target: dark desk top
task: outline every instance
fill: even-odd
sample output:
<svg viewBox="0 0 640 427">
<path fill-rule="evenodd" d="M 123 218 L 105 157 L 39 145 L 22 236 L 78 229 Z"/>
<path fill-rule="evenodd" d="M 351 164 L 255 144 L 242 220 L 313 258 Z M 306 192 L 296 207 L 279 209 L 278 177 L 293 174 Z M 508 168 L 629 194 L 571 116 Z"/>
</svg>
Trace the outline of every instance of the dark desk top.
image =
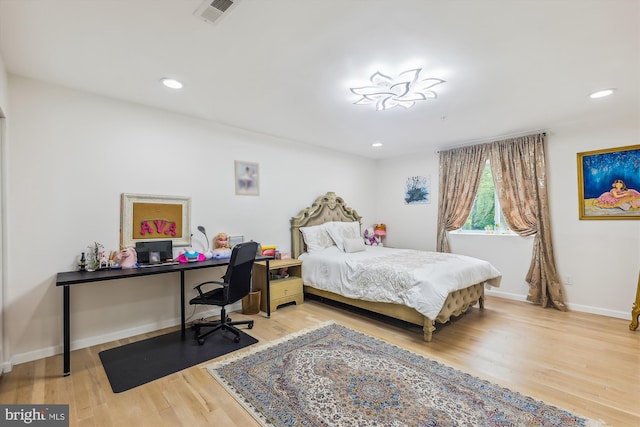
<svg viewBox="0 0 640 427">
<path fill-rule="evenodd" d="M 204 261 L 140 268 L 116 269 L 108 269 L 93 271 L 77 271 L 61 272 L 57 273 L 56 286 L 65 286 L 77 284 L 118 279 L 170 273 L 219 266 L 227 266 L 231 258 L 224 259 L 213 259 Z M 273 257 L 261 256 L 257 256 L 256 261 L 270 260 Z"/>
</svg>

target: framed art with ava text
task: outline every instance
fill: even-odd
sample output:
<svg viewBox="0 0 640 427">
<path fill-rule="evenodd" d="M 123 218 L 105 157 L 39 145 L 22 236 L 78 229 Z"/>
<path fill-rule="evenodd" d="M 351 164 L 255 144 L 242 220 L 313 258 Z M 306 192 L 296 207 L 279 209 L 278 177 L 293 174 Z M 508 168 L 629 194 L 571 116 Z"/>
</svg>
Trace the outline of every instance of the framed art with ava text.
<svg viewBox="0 0 640 427">
<path fill-rule="evenodd" d="M 171 240 L 174 246 L 188 246 L 191 242 L 190 218 L 191 202 L 190 197 L 134 194 L 125 193 L 121 194 L 121 228 L 120 243 L 121 247 L 135 246 L 136 242 L 144 242 L 158 240 Z"/>
<path fill-rule="evenodd" d="M 629 146 L 577 153 L 579 208 L 579 219 L 583 220 L 598 219 L 640 219 L 640 145 Z"/>
<path fill-rule="evenodd" d="M 259 195 L 259 167 L 258 163 L 254 163 L 241 161 L 235 161 L 235 195 Z"/>
</svg>

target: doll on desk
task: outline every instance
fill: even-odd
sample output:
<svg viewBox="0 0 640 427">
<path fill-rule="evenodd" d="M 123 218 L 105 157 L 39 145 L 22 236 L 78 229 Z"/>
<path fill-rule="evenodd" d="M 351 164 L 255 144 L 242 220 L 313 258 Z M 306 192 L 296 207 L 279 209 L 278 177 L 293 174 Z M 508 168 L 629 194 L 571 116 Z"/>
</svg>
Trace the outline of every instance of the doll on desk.
<svg viewBox="0 0 640 427">
<path fill-rule="evenodd" d="M 206 255 L 195 251 L 185 251 L 177 258 L 180 263 L 202 261 L 206 259 L 225 259 L 231 257 L 231 249 L 229 248 L 228 235 L 225 233 L 218 233 L 214 238 L 214 251 L 207 251 Z"/>
<path fill-rule="evenodd" d="M 229 244 L 229 236 L 225 233 L 218 233 L 214 238 L 214 243 L 213 258 L 216 259 L 231 258 L 231 250 Z"/>
</svg>

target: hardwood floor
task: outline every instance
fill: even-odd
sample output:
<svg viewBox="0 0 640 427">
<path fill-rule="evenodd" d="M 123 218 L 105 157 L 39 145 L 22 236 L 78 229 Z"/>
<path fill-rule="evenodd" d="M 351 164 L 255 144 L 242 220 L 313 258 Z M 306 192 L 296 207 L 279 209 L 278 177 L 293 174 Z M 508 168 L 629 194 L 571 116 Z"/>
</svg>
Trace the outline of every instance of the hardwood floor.
<svg viewBox="0 0 640 427">
<path fill-rule="evenodd" d="M 476 307 L 451 324 L 438 328 L 431 343 L 423 343 L 421 329 L 308 300 L 300 306 L 286 306 L 272 313 L 271 320 L 260 315 L 250 316 L 234 313 L 233 319 L 251 317 L 257 321 L 250 333 L 264 343 L 327 320 L 331 320 L 421 354 L 474 375 L 590 418 L 601 420 L 612 426 L 640 426 L 640 331 L 629 331 L 629 321 L 575 312 L 565 313 L 528 304 L 488 296 L 484 311 Z M 62 378 L 62 355 L 18 365 L 0 378 L 0 399 L 1 403 L 42 404 L 69 403 L 71 426 L 254 426 L 259 424 L 203 369 L 207 362 L 123 393 L 113 394 L 98 355 L 99 351 L 169 331 L 164 331 L 74 351 L 71 355 L 72 376 Z"/>
</svg>

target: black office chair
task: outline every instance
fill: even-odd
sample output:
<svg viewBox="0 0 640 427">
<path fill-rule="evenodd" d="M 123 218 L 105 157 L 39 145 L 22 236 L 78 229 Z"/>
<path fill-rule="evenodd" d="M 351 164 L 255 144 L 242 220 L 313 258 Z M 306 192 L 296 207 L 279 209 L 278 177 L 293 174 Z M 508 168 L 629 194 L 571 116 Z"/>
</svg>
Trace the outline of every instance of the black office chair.
<svg viewBox="0 0 640 427">
<path fill-rule="evenodd" d="M 246 324 L 250 330 L 254 325 L 254 320 L 242 321 L 232 321 L 227 317 L 225 306 L 239 301 L 251 292 L 251 281 L 253 265 L 259 245 L 255 242 L 248 242 L 235 245 L 232 251 L 230 261 L 222 282 L 216 281 L 208 281 L 194 286 L 199 295 L 190 300 L 190 305 L 215 305 L 221 307 L 220 320 L 209 322 L 201 322 L 193 324 L 191 328 L 195 331 L 197 340 L 200 345 L 204 344 L 204 338 L 210 334 L 220 329 L 229 331 L 235 334 L 234 342 L 240 342 L 240 331 L 234 326 Z M 202 285 L 215 284 L 220 287 L 206 292 L 202 292 Z M 201 334 L 200 330 L 205 327 L 213 329 Z"/>
</svg>

